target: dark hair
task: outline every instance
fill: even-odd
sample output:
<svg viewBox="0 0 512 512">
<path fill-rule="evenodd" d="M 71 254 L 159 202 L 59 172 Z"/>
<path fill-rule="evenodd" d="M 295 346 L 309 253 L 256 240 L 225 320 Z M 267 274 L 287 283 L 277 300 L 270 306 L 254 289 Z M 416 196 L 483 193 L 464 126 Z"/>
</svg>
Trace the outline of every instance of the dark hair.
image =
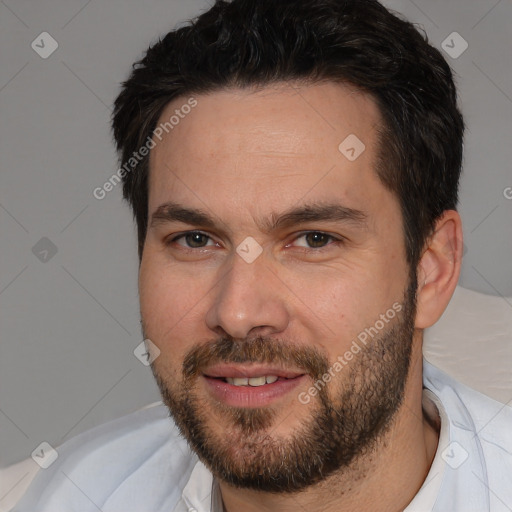
<svg viewBox="0 0 512 512">
<path fill-rule="evenodd" d="M 180 96 L 204 93 L 233 87 L 242 88 L 295 80 L 310 83 L 329 81 L 351 84 L 370 94 L 379 107 L 385 125 L 380 128 L 377 173 L 384 185 L 398 197 L 401 206 L 407 260 L 413 270 L 417 265 L 424 246 L 443 211 L 456 208 L 462 157 L 464 122 L 457 106 L 457 96 L 451 70 L 443 57 L 411 23 L 392 13 L 375 0 L 234 0 L 230 2 L 217 0 L 213 7 L 185 26 L 170 32 L 147 51 L 143 59 L 136 63 L 115 102 L 113 130 L 121 162 L 127 162 L 152 135 L 163 109 L 172 100 Z M 123 175 L 123 194 L 132 207 L 138 228 L 139 257 L 142 253 L 148 220 L 148 156 L 144 156 L 132 171 Z"/>
</svg>

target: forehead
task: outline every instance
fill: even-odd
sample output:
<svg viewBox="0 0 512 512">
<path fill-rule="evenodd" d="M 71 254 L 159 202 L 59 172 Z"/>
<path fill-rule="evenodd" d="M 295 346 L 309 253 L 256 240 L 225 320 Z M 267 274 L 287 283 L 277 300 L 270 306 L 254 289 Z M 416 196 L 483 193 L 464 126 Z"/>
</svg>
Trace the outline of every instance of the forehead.
<svg viewBox="0 0 512 512">
<path fill-rule="evenodd" d="M 192 109 L 182 107 L 191 102 L 189 97 L 176 98 L 164 109 L 159 122 L 165 124 L 174 115 L 172 126 L 151 151 L 149 208 L 153 209 L 159 204 L 170 199 L 199 205 L 214 194 L 218 208 L 222 209 L 222 204 L 234 208 L 251 205 L 254 211 L 279 201 L 292 205 L 307 195 L 309 200 L 339 198 L 348 203 L 363 199 L 367 202 L 372 200 L 372 194 L 383 194 L 383 188 L 375 172 L 380 114 L 375 102 L 370 96 L 350 86 L 330 82 L 312 85 L 280 84 L 259 89 L 229 89 L 193 96 L 196 104 Z"/>
</svg>

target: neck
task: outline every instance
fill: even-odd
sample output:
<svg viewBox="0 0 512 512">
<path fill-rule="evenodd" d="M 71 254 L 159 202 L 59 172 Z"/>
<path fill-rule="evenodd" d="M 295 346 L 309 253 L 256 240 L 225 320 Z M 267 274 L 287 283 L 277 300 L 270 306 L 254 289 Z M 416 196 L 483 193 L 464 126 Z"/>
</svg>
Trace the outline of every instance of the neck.
<svg viewBox="0 0 512 512">
<path fill-rule="evenodd" d="M 403 511 L 416 495 L 426 478 L 435 455 L 440 432 L 433 422 L 429 421 L 422 407 L 422 358 L 421 343 L 413 343 L 419 350 L 413 348 L 410 371 L 404 394 L 404 401 L 394 417 L 392 425 L 369 452 L 361 456 L 349 466 L 330 476 L 322 482 L 299 493 L 280 495 L 251 490 L 235 488 L 219 481 L 225 512 L 268 512 L 278 510 L 282 512 L 294 511 L 303 509 L 312 512 L 353 512 L 363 510 L 371 510 L 375 512 Z"/>
</svg>

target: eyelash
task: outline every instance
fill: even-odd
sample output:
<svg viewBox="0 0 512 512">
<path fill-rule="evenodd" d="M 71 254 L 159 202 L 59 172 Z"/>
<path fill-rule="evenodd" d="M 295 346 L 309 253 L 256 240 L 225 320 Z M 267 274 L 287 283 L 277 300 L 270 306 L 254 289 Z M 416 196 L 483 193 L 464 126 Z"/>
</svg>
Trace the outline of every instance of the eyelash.
<svg viewBox="0 0 512 512">
<path fill-rule="evenodd" d="M 299 233 L 293 240 L 294 242 L 301 238 L 311 234 L 316 234 L 326 236 L 329 241 L 331 242 L 321 247 L 303 247 L 299 246 L 299 248 L 308 251 L 320 252 L 327 249 L 332 245 L 340 245 L 345 241 L 341 236 L 339 238 L 322 231 L 309 230 Z M 165 245 L 170 246 L 179 240 L 184 238 L 189 235 L 202 235 L 213 241 L 212 237 L 202 231 L 194 230 L 192 231 L 188 231 L 172 237 L 165 240 Z M 193 247 L 181 246 L 182 249 L 186 251 L 192 251 L 203 250 L 212 246 Z M 289 244 L 286 245 L 288 248 Z"/>
</svg>

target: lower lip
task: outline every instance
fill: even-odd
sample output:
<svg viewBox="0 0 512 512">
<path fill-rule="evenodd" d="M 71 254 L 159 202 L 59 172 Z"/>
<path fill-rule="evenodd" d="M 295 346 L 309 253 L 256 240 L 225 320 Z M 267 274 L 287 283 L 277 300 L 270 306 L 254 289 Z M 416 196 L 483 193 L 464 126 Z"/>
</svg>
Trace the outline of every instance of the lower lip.
<svg viewBox="0 0 512 512">
<path fill-rule="evenodd" d="M 260 407 L 268 405 L 288 394 L 303 383 L 306 379 L 306 375 L 302 375 L 297 377 L 289 379 L 280 379 L 273 383 L 260 386 L 236 386 L 219 379 L 203 376 L 209 390 L 213 397 L 227 405 L 238 407 Z"/>
</svg>

